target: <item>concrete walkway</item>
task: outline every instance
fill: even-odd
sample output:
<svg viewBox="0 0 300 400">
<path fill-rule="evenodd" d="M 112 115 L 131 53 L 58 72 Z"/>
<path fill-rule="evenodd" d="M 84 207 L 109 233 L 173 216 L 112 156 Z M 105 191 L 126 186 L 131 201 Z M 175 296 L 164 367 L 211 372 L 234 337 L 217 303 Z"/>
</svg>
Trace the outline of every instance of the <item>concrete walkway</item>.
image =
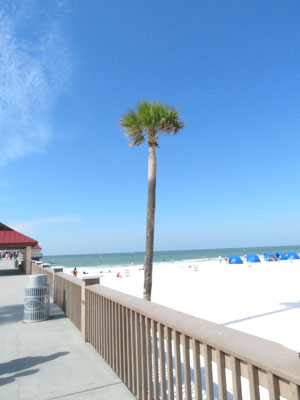
<svg viewBox="0 0 300 400">
<path fill-rule="evenodd" d="M 44 322 L 27 324 L 23 323 L 24 290 L 28 277 L 20 274 L 13 268 L 13 263 L 0 260 L 0 400 L 27 400 L 78 399 L 129 400 L 136 399 L 118 377 L 93 348 L 90 344 L 84 342 L 79 331 L 56 305 L 51 305 L 51 318 Z"/>
</svg>

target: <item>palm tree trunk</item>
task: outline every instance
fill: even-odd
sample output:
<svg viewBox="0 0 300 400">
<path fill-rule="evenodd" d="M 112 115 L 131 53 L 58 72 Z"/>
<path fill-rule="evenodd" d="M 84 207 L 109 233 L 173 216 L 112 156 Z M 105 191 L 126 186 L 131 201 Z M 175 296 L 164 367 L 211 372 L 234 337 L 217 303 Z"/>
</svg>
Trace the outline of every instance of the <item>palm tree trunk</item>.
<svg viewBox="0 0 300 400">
<path fill-rule="evenodd" d="M 147 213 L 146 240 L 146 246 L 144 268 L 144 289 L 143 296 L 145 300 L 151 301 L 152 281 L 153 256 L 154 240 L 155 209 L 156 193 L 156 145 L 149 145 L 148 172 L 148 190 Z"/>
</svg>

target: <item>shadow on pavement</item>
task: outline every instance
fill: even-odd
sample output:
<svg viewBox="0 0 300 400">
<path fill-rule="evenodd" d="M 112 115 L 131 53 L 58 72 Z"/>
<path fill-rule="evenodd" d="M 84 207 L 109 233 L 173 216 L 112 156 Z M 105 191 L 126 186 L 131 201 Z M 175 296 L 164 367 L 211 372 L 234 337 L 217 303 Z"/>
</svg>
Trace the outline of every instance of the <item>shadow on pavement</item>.
<svg viewBox="0 0 300 400">
<path fill-rule="evenodd" d="M 17 269 L 0 269 L 0 277 L 7 276 L 13 276 L 20 275 L 24 275 L 24 272 L 21 272 Z"/>
<path fill-rule="evenodd" d="M 50 315 L 49 319 L 52 320 L 60 319 L 65 318 L 67 318 L 67 315 L 55 304 L 51 304 L 50 307 Z"/>
<path fill-rule="evenodd" d="M 9 305 L 1 307 L 0 308 L 0 325 L 3 325 L 11 323 L 18 322 L 23 320 L 24 309 L 24 305 L 23 304 L 20 304 L 16 305 Z M 62 312 L 60 308 L 56 305 L 54 304 L 50 304 L 50 316 L 48 321 L 64 318 L 67 318 L 66 314 Z M 40 322 L 35 322 L 38 323 L 42 323 Z M 47 319 L 46 321 L 43 322 L 47 322 Z"/>
<path fill-rule="evenodd" d="M 39 364 L 45 363 L 66 355 L 70 353 L 68 352 L 58 352 L 47 356 L 35 356 L 31 357 L 31 356 L 21 358 L 12 360 L 8 362 L 2 363 L 0 363 L 0 375 L 19 372 L 30 368 Z"/>
<path fill-rule="evenodd" d="M 33 369 L 31 370 L 25 371 L 18 373 L 15 374 L 8 377 L 2 378 L 0 378 L 0 386 L 1 386 L 12 383 L 13 382 L 18 378 L 20 377 L 27 376 L 37 373 L 40 370 L 38 369 Z"/>
<path fill-rule="evenodd" d="M 8 323 L 12 323 L 23 320 L 24 305 L 20 304 L 17 305 L 11 305 L 0 307 L 0 325 L 4 325 Z"/>
</svg>

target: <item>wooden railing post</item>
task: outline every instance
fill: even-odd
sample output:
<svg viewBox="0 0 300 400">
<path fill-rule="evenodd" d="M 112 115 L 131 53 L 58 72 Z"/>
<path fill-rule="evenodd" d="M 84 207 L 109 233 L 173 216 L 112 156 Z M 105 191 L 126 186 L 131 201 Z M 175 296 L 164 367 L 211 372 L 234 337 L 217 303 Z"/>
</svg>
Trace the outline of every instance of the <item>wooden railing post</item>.
<svg viewBox="0 0 300 400">
<path fill-rule="evenodd" d="M 35 269 L 36 265 L 36 261 L 32 261 L 31 264 L 31 275 L 34 274 Z"/>
<path fill-rule="evenodd" d="M 53 290 L 52 288 L 53 296 L 53 301 L 54 303 L 55 291 L 55 274 L 59 272 L 63 272 L 63 267 L 57 266 L 52 268 L 53 272 Z"/>
<path fill-rule="evenodd" d="M 37 267 L 41 268 L 42 266 L 42 262 L 40 261 L 35 261 L 35 263 L 36 267 Z M 36 268 L 36 272 L 34 273 L 40 273 L 42 272 L 37 272 L 38 270 L 38 268 Z"/>
<path fill-rule="evenodd" d="M 31 261 L 32 247 L 30 246 L 26 246 L 25 250 L 24 248 L 23 259 L 23 263 L 25 271 L 26 274 L 29 275 L 31 274 L 31 269 L 32 259 Z"/>
<path fill-rule="evenodd" d="M 82 278 L 81 297 L 81 332 L 84 340 L 86 341 L 86 324 L 85 320 L 86 310 L 85 304 L 86 306 L 85 298 L 86 300 L 86 287 L 92 285 L 101 283 L 100 282 L 100 278 L 90 278 L 86 277 L 88 278 Z"/>
</svg>

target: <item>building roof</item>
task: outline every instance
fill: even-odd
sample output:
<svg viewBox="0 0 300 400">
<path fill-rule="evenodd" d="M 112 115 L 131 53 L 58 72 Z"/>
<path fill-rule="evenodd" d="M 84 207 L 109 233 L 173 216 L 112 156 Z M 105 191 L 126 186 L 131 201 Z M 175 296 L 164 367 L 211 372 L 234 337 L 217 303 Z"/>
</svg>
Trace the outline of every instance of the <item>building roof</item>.
<svg viewBox="0 0 300 400">
<path fill-rule="evenodd" d="M 37 250 L 42 250 L 42 249 L 39 245 L 38 243 L 37 246 L 36 244 L 33 248 L 32 246 L 32 249 Z"/>
<path fill-rule="evenodd" d="M 27 236 L 20 233 L 5 225 L 1 223 L 0 224 L 0 246 L 3 247 L 7 246 L 8 247 L 14 247 L 18 246 L 23 247 L 30 246 L 32 247 L 37 245 L 38 243 L 37 241 Z"/>
</svg>

